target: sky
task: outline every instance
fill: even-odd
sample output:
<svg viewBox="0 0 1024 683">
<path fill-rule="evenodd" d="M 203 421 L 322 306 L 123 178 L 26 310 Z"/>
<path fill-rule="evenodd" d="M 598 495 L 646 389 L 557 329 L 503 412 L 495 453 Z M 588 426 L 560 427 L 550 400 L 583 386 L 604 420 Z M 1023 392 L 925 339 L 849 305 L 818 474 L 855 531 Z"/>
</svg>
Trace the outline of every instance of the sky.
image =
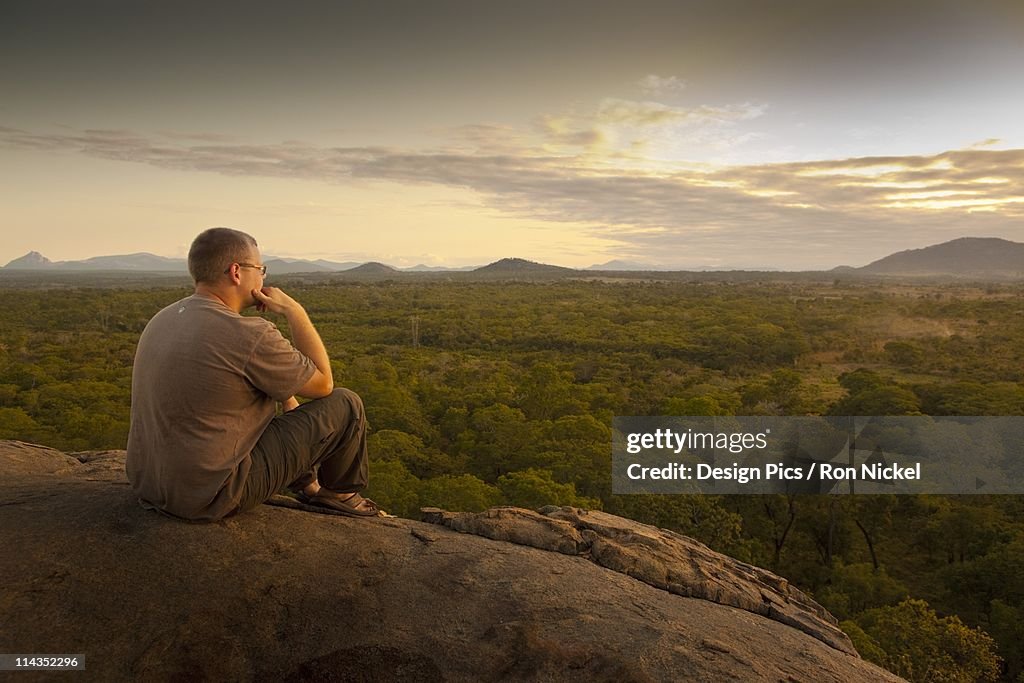
<svg viewBox="0 0 1024 683">
<path fill-rule="evenodd" d="M 1024 239 L 1024 2 L 997 0 L 618 2 L 215 2 L 0 2 L 0 265 L 35 249 L 54 261 L 140 252 L 183 258 L 196 233 L 219 224 L 254 234 L 264 253 L 283 257 L 454 266 L 481 265 L 509 256 L 576 268 L 617 260 L 669 268 L 761 268 L 801 270 L 863 265 L 894 252 L 968 236 Z"/>
</svg>

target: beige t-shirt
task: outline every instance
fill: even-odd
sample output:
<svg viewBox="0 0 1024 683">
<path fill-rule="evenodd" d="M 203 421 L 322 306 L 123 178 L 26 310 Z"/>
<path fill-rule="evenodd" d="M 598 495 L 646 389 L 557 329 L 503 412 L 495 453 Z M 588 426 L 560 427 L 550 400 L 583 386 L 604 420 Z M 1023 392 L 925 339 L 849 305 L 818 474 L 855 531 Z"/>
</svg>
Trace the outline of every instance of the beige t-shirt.
<svg viewBox="0 0 1024 683">
<path fill-rule="evenodd" d="M 175 516 L 196 520 L 216 520 L 235 510 L 251 465 L 249 454 L 274 415 L 276 401 L 283 401 L 297 392 L 315 373 L 313 361 L 290 345 L 274 324 L 260 317 L 245 317 L 231 310 L 218 299 L 196 293 L 161 310 L 148 323 L 139 340 L 132 375 L 131 422 L 127 450 L 126 471 L 135 492 L 141 500 Z"/>
</svg>

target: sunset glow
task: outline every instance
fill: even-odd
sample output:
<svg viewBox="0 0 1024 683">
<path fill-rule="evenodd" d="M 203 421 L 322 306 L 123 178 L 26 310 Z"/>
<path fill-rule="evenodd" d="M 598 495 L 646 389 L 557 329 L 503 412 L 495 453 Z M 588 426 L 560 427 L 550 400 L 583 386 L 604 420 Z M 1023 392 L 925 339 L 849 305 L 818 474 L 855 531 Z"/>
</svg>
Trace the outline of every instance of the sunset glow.
<svg viewBox="0 0 1024 683">
<path fill-rule="evenodd" d="M 578 268 L 617 259 L 662 266 L 809 269 L 862 264 L 896 251 L 972 235 L 1024 240 L 1024 96 L 1018 85 L 1024 53 L 1022 6 L 1009 2 L 981 3 L 976 11 L 914 1 L 881 12 L 882 5 L 789 3 L 783 11 L 750 1 L 741 10 L 670 3 L 560 5 L 557 10 L 529 4 L 505 9 L 499 22 L 456 3 L 374 8 L 314 3 L 284 19 L 272 4 L 253 5 L 242 27 L 229 12 L 192 4 L 156 12 L 140 7 L 118 12 L 72 5 L 57 18 L 27 4 L 11 10 L 0 31 L 0 199 L 4 208 L 0 265 L 34 249 L 55 260 L 142 251 L 181 257 L 197 231 L 216 224 L 254 233 L 267 252 L 278 256 L 455 266 L 484 264 L 509 255 Z M 958 39 L 925 40 L 941 31 Z"/>
</svg>

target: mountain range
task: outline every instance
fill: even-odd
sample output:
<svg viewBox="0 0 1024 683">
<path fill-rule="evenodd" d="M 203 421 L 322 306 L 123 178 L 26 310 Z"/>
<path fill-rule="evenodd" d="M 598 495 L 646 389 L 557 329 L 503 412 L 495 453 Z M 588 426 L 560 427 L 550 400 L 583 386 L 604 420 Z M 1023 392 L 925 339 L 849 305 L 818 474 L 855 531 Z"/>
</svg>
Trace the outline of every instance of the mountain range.
<svg viewBox="0 0 1024 683">
<path fill-rule="evenodd" d="M 943 277 L 993 279 L 1024 279 L 1024 244 L 999 238 L 964 237 L 940 244 L 895 253 L 861 267 L 839 266 L 828 272 L 839 274 L 878 276 Z M 398 275 L 404 272 L 472 272 L 490 276 L 506 276 L 569 275 L 574 273 L 625 272 L 648 272 L 665 271 L 664 267 L 617 260 L 579 270 L 514 258 L 505 258 L 484 266 L 453 268 L 419 265 L 408 268 L 397 268 L 381 263 L 336 262 L 321 259 L 311 260 L 267 256 L 264 262 L 271 274 L 326 273 L 342 273 L 379 276 Z M 147 253 L 95 257 L 76 261 L 52 261 L 35 250 L 8 263 L 0 270 L 19 271 L 119 271 L 186 274 L 186 261 Z"/>
</svg>

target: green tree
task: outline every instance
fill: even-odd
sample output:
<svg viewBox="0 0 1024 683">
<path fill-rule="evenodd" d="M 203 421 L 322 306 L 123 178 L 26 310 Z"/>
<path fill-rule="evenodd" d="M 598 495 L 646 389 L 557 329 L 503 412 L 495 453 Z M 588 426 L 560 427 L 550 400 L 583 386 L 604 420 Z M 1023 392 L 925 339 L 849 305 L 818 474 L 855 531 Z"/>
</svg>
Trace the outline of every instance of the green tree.
<svg viewBox="0 0 1024 683">
<path fill-rule="evenodd" d="M 457 446 L 459 452 L 468 458 L 467 467 L 471 473 L 487 481 L 494 481 L 503 474 L 535 461 L 536 441 L 533 427 L 520 410 L 500 403 L 473 411 L 470 420 L 470 428 L 461 435 Z"/>
<path fill-rule="evenodd" d="M 572 372 L 561 370 L 551 363 L 541 362 L 531 367 L 520 384 L 516 404 L 529 419 L 549 420 L 568 414 L 582 412 L 584 405 L 573 396 Z"/>
<path fill-rule="evenodd" d="M 990 604 L 989 631 L 999 645 L 999 651 L 1005 662 L 1004 679 L 1014 681 L 1020 681 L 1024 676 L 1024 607 L 1009 605 L 1000 600 L 993 600 Z"/>
<path fill-rule="evenodd" d="M 869 371 L 859 370 L 840 376 L 840 384 L 848 390 L 848 395 L 829 410 L 832 415 L 874 416 L 888 416 L 917 415 L 921 414 L 920 400 L 913 392 L 903 387 L 886 382 L 876 374 Z"/>
<path fill-rule="evenodd" d="M 362 398 L 370 425 L 378 429 L 394 429 L 416 435 L 425 440 L 433 440 L 434 429 L 424 415 L 411 389 L 410 382 L 400 376 L 397 369 L 387 360 L 370 356 L 364 356 L 358 358 L 340 373 L 341 383 L 356 391 Z"/>
<path fill-rule="evenodd" d="M 866 660 L 880 664 L 886 660 L 886 653 L 855 621 L 849 620 L 842 620 L 839 625 L 841 629 L 849 636 L 857 652 Z"/>
<path fill-rule="evenodd" d="M 728 414 L 719 404 L 716 398 L 705 396 L 690 398 L 671 398 L 666 401 L 660 414 L 671 416 L 719 416 Z"/>
<path fill-rule="evenodd" d="M 609 445 L 612 439 L 610 424 L 602 422 L 590 415 L 566 415 L 552 422 L 546 421 L 537 425 L 536 457 L 529 463 L 522 462 L 514 469 L 526 469 L 531 466 L 549 469 L 558 482 L 576 484 L 577 492 L 582 495 L 596 497 L 610 490 L 611 457 Z"/>
<path fill-rule="evenodd" d="M 33 418 L 20 407 L 1 407 L 0 412 L 0 439 L 11 439 L 31 442 L 39 437 L 41 429 Z"/>
<path fill-rule="evenodd" d="M 890 361 L 895 365 L 907 368 L 911 368 L 921 363 L 925 357 L 925 352 L 918 344 L 911 342 L 900 340 L 885 343 L 884 349 Z"/>
<path fill-rule="evenodd" d="M 658 527 L 669 529 L 698 540 L 720 552 L 726 553 L 744 560 L 750 560 L 749 551 L 742 537 L 742 519 L 739 514 L 726 510 L 721 504 L 721 497 L 705 495 L 617 495 L 611 497 L 605 508 L 608 512 Z"/>
<path fill-rule="evenodd" d="M 909 590 L 904 584 L 888 575 L 884 569 L 875 570 L 870 563 L 857 563 L 848 565 L 839 564 L 832 569 L 830 585 L 815 593 L 816 599 L 840 620 L 850 618 L 866 610 L 895 604 L 909 597 Z"/>
<path fill-rule="evenodd" d="M 583 508 L 600 509 L 600 500 L 578 496 L 574 484 L 560 484 L 554 480 L 550 471 L 532 468 L 522 471 L 513 472 L 499 477 L 497 484 L 508 504 L 533 509 L 537 509 L 547 505 L 574 506 Z"/>
<path fill-rule="evenodd" d="M 939 617 L 924 600 L 907 599 L 897 605 L 868 610 L 855 619 L 863 630 L 885 654 L 884 659 L 877 663 L 914 683 L 975 683 L 981 681 L 997 681 L 999 674 L 1000 658 L 996 655 L 992 638 L 980 629 L 970 629 L 956 617 Z"/>
<path fill-rule="evenodd" d="M 502 492 L 494 487 L 469 474 L 456 476 L 446 475 L 430 479 L 421 483 L 419 497 L 422 507 L 437 507 L 452 511 L 479 512 L 502 503 Z"/>
<path fill-rule="evenodd" d="M 458 466 L 452 457 L 438 449 L 426 446 L 419 437 L 397 430 L 381 430 L 368 437 L 368 449 L 373 459 L 380 460 L 400 460 L 413 475 L 421 479 L 446 474 L 453 474 Z"/>
<path fill-rule="evenodd" d="M 408 471 L 401 461 L 395 460 L 389 461 L 375 461 L 372 465 L 369 485 L 363 493 L 376 502 L 385 511 L 400 517 L 417 518 L 420 505 L 418 491 L 420 481 Z"/>
</svg>

